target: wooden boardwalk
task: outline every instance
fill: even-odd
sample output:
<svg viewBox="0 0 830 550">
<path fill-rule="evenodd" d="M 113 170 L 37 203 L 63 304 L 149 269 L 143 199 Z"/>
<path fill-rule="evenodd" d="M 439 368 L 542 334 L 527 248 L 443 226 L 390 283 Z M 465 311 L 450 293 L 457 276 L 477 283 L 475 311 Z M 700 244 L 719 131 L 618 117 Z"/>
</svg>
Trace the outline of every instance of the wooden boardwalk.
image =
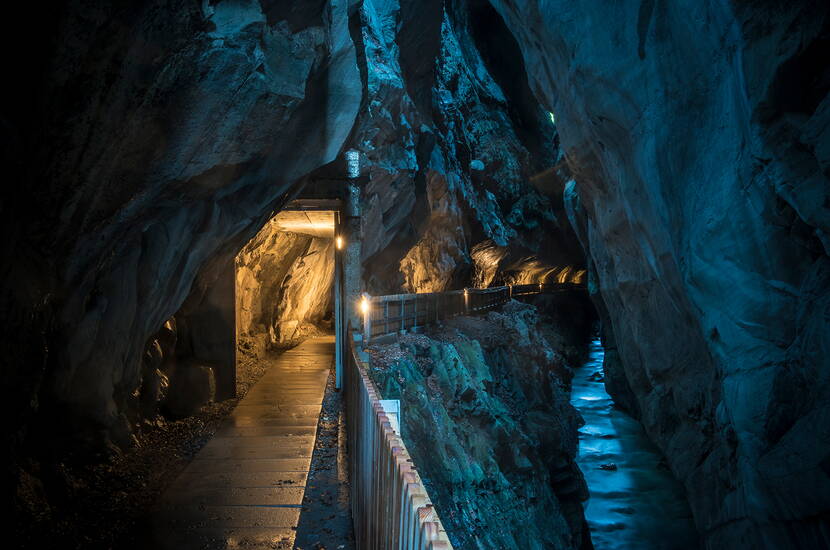
<svg viewBox="0 0 830 550">
<path fill-rule="evenodd" d="M 300 515 L 325 388 L 334 353 L 334 335 L 310 339 L 277 357 L 265 375 L 247 394 L 216 434 L 164 494 L 153 516 L 153 538 L 157 548 L 179 549 L 242 548 L 250 550 L 282 548 L 292 548 Z"/>
</svg>

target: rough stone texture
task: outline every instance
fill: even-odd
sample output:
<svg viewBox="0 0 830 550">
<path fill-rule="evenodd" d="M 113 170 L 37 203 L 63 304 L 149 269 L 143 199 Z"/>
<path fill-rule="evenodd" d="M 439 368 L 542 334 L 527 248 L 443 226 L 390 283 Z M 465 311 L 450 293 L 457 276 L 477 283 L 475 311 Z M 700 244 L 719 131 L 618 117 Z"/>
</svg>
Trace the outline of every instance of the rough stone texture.
<svg viewBox="0 0 830 550">
<path fill-rule="evenodd" d="M 319 238 L 297 233 L 282 231 L 272 219 L 240 252 L 236 257 L 237 297 L 237 332 L 240 337 L 268 334 L 268 343 L 275 347 L 289 347 L 295 345 L 307 335 L 315 332 L 315 325 L 321 322 L 331 308 L 331 290 L 334 274 L 334 251 L 332 239 Z"/>
<path fill-rule="evenodd" d="M 284 289 L 278 307 L 278 317 L 274 326 L 273 341 L 284 346 L 296 341 L 316 324 L 320 324 L 327 313 L 331 313 L 334 270 L 334 240 L 314 238 L 311 242 L 306 252 L 295 264 L 289 274 L 290 279 L 284 282 Z"/>
<path fill-rule="evenodd" d="M 592 548 L 580 501 L 587 499 L 587 488 L 574 461 L 577 449 L 577 431 L 582 419 L 570 404 L 566 388 L 572 374 L 562 354 L 552 348 L 544 336 L 535 307 L 513 301 L 503 307 L 504 312 L 491 312 L 485 317 L 459 317 L 424 335 L 403 335 L 394 344 L 374 344 L 370 349 L 372 360 L 371 375 L 384 399 L 401 399 L 402 411 L 402 434 L 456 550 L 505 548 L 540 549 L 555 548 Z"/>
<path fill-rule="evenodd" d="M 11 61 L 27 82 L 3 109 L 3 152 L 10 179 L 17 181 L 15 195 L 4 189 L 2 207 L 4 269 L 0 283 L 4 334 L 18 334 L 23 346 L 4 341 L 5 382 L 17 385 L 16 420 L 53 415 L 71 425 L 60 433 L 87 439 L 92 447 L 100 446 L 125 412 L 117 405 L 139 385 L 141 357 L 148 339 L 183 303 L 199 270 L 219 253 L 235 253 L 279 206 L 292 181 L 336 158 L 351 129 L 360 104 L 361 86 L 354 46 L 349 34 L 346 0 L 329 0 L 312 11 L 283 10 L 284 2 L 246 0 L 207 2 L 149 2 L 120 6 L 78 0 L 51 7 L 45 24 L 47 37 L 25 60 Z M 26 22 L 41 16 L 16 6 L 10 16 Z M 26 434 L 12 427 L 16 443 Z M 20 50 L 4 43 L 5 53 Z"/>
<path fill-rule="evenodd" d="M 535 261 L 549 268 L 582 265 L 582 256 L 561 209 L 531 184 L 531 177 L 550 169 L 559 160 L 554 125 L 530 92 L 517 45 L 496 13 L 485 2 L 464 0 L 455 2 L 431 1 L 365 0 L 360 7 L 360 36 L 367 83 L 365 106 L 356 129 L 355 146 L 362 151 L 363 164 L 370 179 L 363 191 L 364 225 L 363 259 L 367 289 L 374 294 L 408 291 L 429 292 L 493 282 L 501 267 L 511 265 L 520 272 L 523 263 Z M 502 251 L 495 264 L 484 266 L 472 254 L 481 243 L 490 243 Z"/>
<path fill-rule="evenodd" d="M 157 330 L 175 314 L 180 321 L 177 348 L 193 351 L 203 343 L 188 316 L 196 315 L 241 248 L 315 171 L 332 164 L 342 150 L 357 146 L 369 162 L 371 180 L 364 194 L 367 284 L 373 291 L 438 289 L 469 284 L 473 269 L 469 254 L 475 243 L 490 240 L 510 251 L 510 261 L 532 256 L 552 265 L 579 263 L 581 255 L 574 245 L 560 249 L 540 237 L 567 230 L 548 199 L 528 184 L 530 177 L 558 162 L 553 125 L 527 89 L 515 46 L 479 53 L 489 31 L 469 23 L 467 3 L 323 0 L 302 3 L 273 0 L 152 1 L 140 3 L 104 3 L 87 0 L 65 0 L 46 9 L 22 4 L 8 7 L 8 21 L 36 22 L 38 34 L 25 49 L 8 33 L 2 36 L 7 70 L 18 79 L 2 109 L 2 150 L 6 181 L 1 202 L 0 326 L 9 422 L 2 442 L 17 466 L 43 473 L 47 492 L 60 489 L 61 479 L 47 471 L 68 452 L 119 452 L 111 445 L 130 446 L 130 424 L 154 412 L 163 400 L 165 368 L 158 369 Z M 295 308 L 306 288 L 297 286 L 284 303 Z M 226 372 L 215 370 L 217 390 Z M 20 481 L 13 466 L 10 484 Z M 510 38 L 503 25 L 498 36 Z"/>
<path fill-rule="evenodd" d="M 591 260 L 598 306 L 618 357 L 606 363 L 610 391 L 640 417 L 651 437 L 667 456 L 673 472 L 684 482 L 699 527 L 709 548 L 814 548 L 830 546 L 830 355 L 830 262 L 828 258 L 830 107 L 827 55 L 830 21 L 826 2 L 623 1 L 603 4 L 545 0 L 492 0 L 519 42 L 535 93 L 554 114 L 575 181 L 569 198 L 573 220 Z"/>
</svg>

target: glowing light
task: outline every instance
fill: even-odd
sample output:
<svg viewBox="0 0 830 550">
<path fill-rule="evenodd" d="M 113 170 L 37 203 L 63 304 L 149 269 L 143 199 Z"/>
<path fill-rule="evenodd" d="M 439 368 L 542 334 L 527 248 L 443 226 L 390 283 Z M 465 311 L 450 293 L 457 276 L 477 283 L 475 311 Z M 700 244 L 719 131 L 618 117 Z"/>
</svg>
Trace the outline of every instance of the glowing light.
<svg viewBox="0 0 830 550">
<path fill-rule="evenodd" d="M 365 294 L 360 302 L 360 309 L 364 316 L 369 314 L 370 306 L 368 298 Z"/>
<path fill-rule="evenodd" d="M 543 288 L 543 283 L 540 282 L 539 285 L 539 290 L 541 291 Z"/>
<path fill-rule="evenodd" d="M 468 295 L 468 290 L 466 287 L 464 290 L 464 296 L 467 297 Z"/>
<path fill-rule="evenodd" d="M 337 236 L 336 239 L 336 247 L 338 250 L 342 250 L 344 242 L 342 237 L 341 236 Z"/>
<path fill-rule="evenodd" d="M 550 119 L 553 124 L 555 124 L 555 116 L 553 112 L 549 112 Z"/>
</svg>

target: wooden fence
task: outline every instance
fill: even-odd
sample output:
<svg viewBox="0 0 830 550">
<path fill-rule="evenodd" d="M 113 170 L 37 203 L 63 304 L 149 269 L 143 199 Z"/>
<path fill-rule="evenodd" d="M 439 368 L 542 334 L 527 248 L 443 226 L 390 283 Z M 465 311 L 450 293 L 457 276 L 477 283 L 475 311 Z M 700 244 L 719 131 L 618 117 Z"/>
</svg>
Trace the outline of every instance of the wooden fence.
<svg viewBox="0 0 830 550">
<path fill-rule="evenodd" d="M 357 546 L 360 550 L 452 550 L 452 546 L 402 439 L 395 431 L 380 401 L 378 393 L 367 374 L 367 365 L 360 357 L 352 337 L 349 342 L 345 368 L 347 429 L 347 440 L 349 444 L 349 471 L 351 483 L 352 512 Z"/>
</svg>

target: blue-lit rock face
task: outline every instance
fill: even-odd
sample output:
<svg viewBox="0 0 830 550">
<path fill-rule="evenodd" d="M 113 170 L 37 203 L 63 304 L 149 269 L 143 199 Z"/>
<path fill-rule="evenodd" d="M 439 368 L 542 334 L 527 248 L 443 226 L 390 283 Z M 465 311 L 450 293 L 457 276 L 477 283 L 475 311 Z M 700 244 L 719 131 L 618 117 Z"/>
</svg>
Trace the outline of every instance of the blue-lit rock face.
<svg viewBox="0 0 830 550">
<path fill-rule="evenodd" d="M 129 444 L 129 430 L 124 415 L 125 403 L 139 383 L 140 360 L 147 339 L 183 304 L 198 273 L 209 273 L 214 259 L 235 254 L 280 204 L 291 182 L 338 156 L 358 114 L 362 93 L 356 52 L 349 33 L 346 0 L 331 0 L 309 10 L 282 7 L 286 3 L 239 0 L 197 3 L 171 2 L 162 7 L 136 4 L 124 9 L 80 2 L 68 3 L 52 15 L 59 18 L 47 43 L 56 49 L 16 61 L 36 92 L 21 86 L 14 110 L 3 109 L 12 145 L 3 148 L 19 180 L 18 195 L 3 201 L 5 246 L 2 287 L 4 325 L 19 335 L 19 343 L 3 343 L 8 371 L 5 378 L 18 388 L 20 417 L 49 410 L 75 423 L 60 434 L 87 438 L 94 449 L 111 440 Z"/>
<path fill-rule="evenodd" d="M 830 99 L 828 95 L 828 7 L 825 2 L 740 3 L 625 1 L 597 5 L 591 2 L 492 0 L 520 43 L 533 88 L 555 114 L 563 147 L 577 181 L 569 196 L 574 222 L 589 256 L 610 348 L 605 364 L 612 394 L 640 417 L 648 433 L 666 455 L 673 472 L 685 484 L 699 530 L 710 548 L 814 548 L 830 546 L 826 517 L 830 508 L 830 261 L 828 257 L 830 221 Z"/>
<path fill-rule="evenodd" d="M 348 9 L 346 0 L 302 2 L 227 0 L 122 9 L 71 2 L 53 14 L 49 41 L 31 58 L 15 60 L 30 89 L 22 86 L 7 116 L 9 144 L 5 149 L 19 193 L 4 202 L 5 258 L 13 268 L 3 273 L 4 322 L 26 345 L 7 345 L 11 384 L 21 387 L 19 409 L 31 414 L 52 414 L 77 424 L 61 433 L 82 433 L 92 449 L 113 441 L 129 446 L 130 432 L 125 409 L 140 381 L 141 357 L 148 340 L 172 314 L 201 295 L 244 244 L 284 202 L 291 187 L 350 149 L 360 150 L 372 176 L 364 193 L 365 277 L 370 291 L 429 290 L 489 283 L 507 267 L 524 273 L 524 258 L 539 255 L 542 264 L 577 265 L 582 257 L 575 236 L 559 240 L 544 237 L 570 231 L 564 213 L 527 181 L 560 160 L 553 126 L 527 87 L 523 68 L 505 71 L 520 56 L 514 41 L 509 59 L 482 39 L 491 29 L 475 27 L 463 2 L 451 10 L 439 2 L 367 1 Z M 499 36 L 511 38 L 502 23 Z"/>
<path fill-rule="evenodd" d="M 583 477 L 576 465 L 577 429 L 583 422 L 564 391 L 572 374 L 562 349 L 554 348 L 546 336 L 554 331 L 561 340 L 566 331 L 543 326 L 540 314 L 534 306 L 512 301 L 500 311 L 477 317 L 458 317 L 425 334 L 407 334 L 390 343 L 376 343 L 369 348 L 373 358 L 370 374 L 384 399 L 398 399 L 401 403 L 402 435 L 456 550 L 520 549 L 583 549 L 592 547 L 582 508 L 587 492 Z M 573 331 L 575 317 L 570 315 L 567 323 Z"/>
<path fill-rule="evenodd" d="M 410 2 L 367 0 L 360 7 L 360 41 L 365 55 L 366 107 L 357 126 L 355 146 L 363 152 L 371 179 L 364 192 L 364 272 L 370 292 L 435 291 L 471 285 L 472 280 L 485 285 L 511 266 L 520 272 L 527 272 L 525 257 L 538 256 L 546 267 L 580 265 L 583 259 L 560 205 L 539 192 L 530 182 L 531 177 L 554 167 L 560 161 L 554 126 L 529 89 L 517 45 L 496 13 L 486 3 L 464 1 L 446 5 L 440 1 Z M 474 255 L 476 247 L 495 251 L 488 255 Z"/>
</svg>

